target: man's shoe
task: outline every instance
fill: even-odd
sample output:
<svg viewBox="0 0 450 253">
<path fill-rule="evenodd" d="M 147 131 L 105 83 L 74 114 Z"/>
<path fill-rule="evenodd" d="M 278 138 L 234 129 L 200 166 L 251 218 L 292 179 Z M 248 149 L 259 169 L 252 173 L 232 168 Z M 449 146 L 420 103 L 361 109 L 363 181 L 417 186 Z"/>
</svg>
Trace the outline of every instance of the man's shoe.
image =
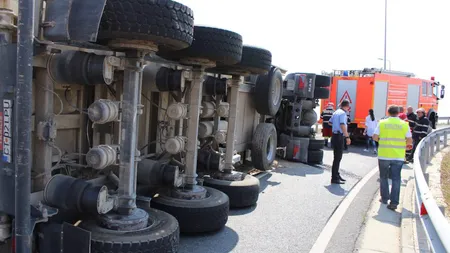
<svg viewBox="0 0 450 253">
<path fill-rule="evenodd" d="M 393 211 L 395 211 L 397 209 L 397 205 L 391 204 L 390 204 L 386 207 L 389 209 Z"/>
<path fill-rule="evenodd" d="M 347 180 L 344 179 L 340 176 L 339 175 L 339 180 L 345 182 Z"/>
<path fill-rule="evenodd" d="M 333 179 L 335 180 L 331 180 L 331 184 L 344 184 L 346 183 L 338 179 Z"/>
<path fill-rule="evenodd" d="M 382 204 L 387 204 L 388 201 L 387 200 L 383 200 L 381 197 L 379 200 Z"/>
</svg>

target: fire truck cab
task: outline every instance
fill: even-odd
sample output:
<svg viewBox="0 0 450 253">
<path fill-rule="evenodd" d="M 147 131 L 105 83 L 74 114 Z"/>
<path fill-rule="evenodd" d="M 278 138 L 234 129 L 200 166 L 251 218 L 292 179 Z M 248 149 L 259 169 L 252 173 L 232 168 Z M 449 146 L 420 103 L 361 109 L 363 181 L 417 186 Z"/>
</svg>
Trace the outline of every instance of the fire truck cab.
<svg viewBox="0 0 450 253">
<path fill-rule="evenodd" d="M 429 80 L 416 78 L 414 74 L 405 72 L 385 70 L 374 68 L 366 68 L 362 70 L 335 70 L 329 74 L 332 78 L 332 83 L 330 87 L 330 96 L 328 100 L 323 100 L 321 106 L 322 111 L 329 101 L 338 106 L 340 102 L 345 99 L 349 100 L 351 105 L 350 114 L 349 132 L 352 139 L 364 138 L 363 134 L 365 125 L 365 119 L 368 114 L 369 109 L 374 109 L 375 119 L 379 120 L 387 115 L 387 107 L 394 104 L 404 107 L 412 106 L 415 110 L 419 108 L 424 108 L 427 112 L 427 116 L 435 122 L 432 123 L 437 123 L 438 100 L 444 98 L 445 94 L 445 86 L 435 81 L 433 76 Z"/>
</svg>

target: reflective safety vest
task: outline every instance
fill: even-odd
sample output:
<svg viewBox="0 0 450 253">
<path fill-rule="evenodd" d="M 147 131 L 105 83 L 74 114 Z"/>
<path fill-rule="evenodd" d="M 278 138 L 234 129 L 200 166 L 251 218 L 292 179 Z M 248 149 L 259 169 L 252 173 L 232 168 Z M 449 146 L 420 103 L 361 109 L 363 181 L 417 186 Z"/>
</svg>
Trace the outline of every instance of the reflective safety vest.
<svg viewBox="0 0 450 253">
<path fill-rule="evenodd" d="M 380 121 L 379 126 L 379 139 L 378 158 L 388 160 L 404 160 L 406 147 L 406 141 L 405 137 L 408 131 L 409 127 L 408 123 L 396 117 L 391 117 Z"/>
</svg>

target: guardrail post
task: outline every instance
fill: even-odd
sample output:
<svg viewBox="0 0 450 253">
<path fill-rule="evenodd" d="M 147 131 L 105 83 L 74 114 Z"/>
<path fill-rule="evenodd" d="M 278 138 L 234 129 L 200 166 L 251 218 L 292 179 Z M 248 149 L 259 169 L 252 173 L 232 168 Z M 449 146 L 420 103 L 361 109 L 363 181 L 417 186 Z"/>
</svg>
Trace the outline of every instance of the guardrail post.
<svg viewBox="0 0 450 253">
<path fill-rule="evenodd" d="M 427 152 L 423 152 L 427 149 L 425 144 L 421 149 L 420 147 L 420 154 L 419 161 L 421 165 L 422 172 L 424 172 L 426 163 L 426 155 L 425 153 Z"/>
<path fill-rule="evenodd" d="M 441 148 L 441 135 L 440 133 L 437 135 L 436 146 L 437 144 L 436 148 L 436 152 L 440 152 Z"/>
<path fill-rule="evenodd" d="M 426 140 L 425 145 L 426 149 L 425 147 L 425 162 L 427 166 L 429 164 L 431 160 L 430 151 L 430 140 Z"/>
<path fill-rule="evenodd" d="M 447 137 L 448 134 L 447 131 L 444 131 L 444 147 L 447 147 L 448 146 L 447 139 L 448 135 Z"/>
<path fill-rule="evenodd" d="M 435 153 L 435 136 L 430 136 L 430 155 L 429 153 L 430 160 L 431 162 L 431 157 L 433 157 Z"/>
</svg>

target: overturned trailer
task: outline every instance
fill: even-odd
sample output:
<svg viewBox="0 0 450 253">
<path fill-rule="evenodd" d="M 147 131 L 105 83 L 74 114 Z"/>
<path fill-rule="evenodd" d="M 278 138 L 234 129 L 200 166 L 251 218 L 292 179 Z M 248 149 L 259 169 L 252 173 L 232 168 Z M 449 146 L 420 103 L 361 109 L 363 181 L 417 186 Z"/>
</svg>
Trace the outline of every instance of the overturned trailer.
<svg viewBox="0 0 450 253">
<path fill-rule="evenodd" d="M 1 120 L 0 203 L 0 243 L 0 252 L 67 252 L 177 252 L 180 232 L 191 233 L 215 231 L 226 225 L 229 207 L 242 207 L 256 204 L 259 192 L 259 180 L 235 169 L 248 159 L 260 170 L 268 169 L 274 158 L 277 145 L 276 130 L 269 117 L 275 115 L 281 103 L 283 71 L 271 65 L 271 54 L 267 50 L 242 45 L 242 37 L 236 33 L 220 29 L 194 26 L 193 12 L 187 7 L 171 0 L 149 1 L 127 0 L 90 1 L 82 0 L 60 1 L 29 1 L 19 5 L 18 42 L 14 41 L 15 28 L 12 10 L 0 13 L 9 24 L 3 26 L 4 43 L 0 45 L 0 55 L 5 62 L 0 75 Z"/>
</svg>

